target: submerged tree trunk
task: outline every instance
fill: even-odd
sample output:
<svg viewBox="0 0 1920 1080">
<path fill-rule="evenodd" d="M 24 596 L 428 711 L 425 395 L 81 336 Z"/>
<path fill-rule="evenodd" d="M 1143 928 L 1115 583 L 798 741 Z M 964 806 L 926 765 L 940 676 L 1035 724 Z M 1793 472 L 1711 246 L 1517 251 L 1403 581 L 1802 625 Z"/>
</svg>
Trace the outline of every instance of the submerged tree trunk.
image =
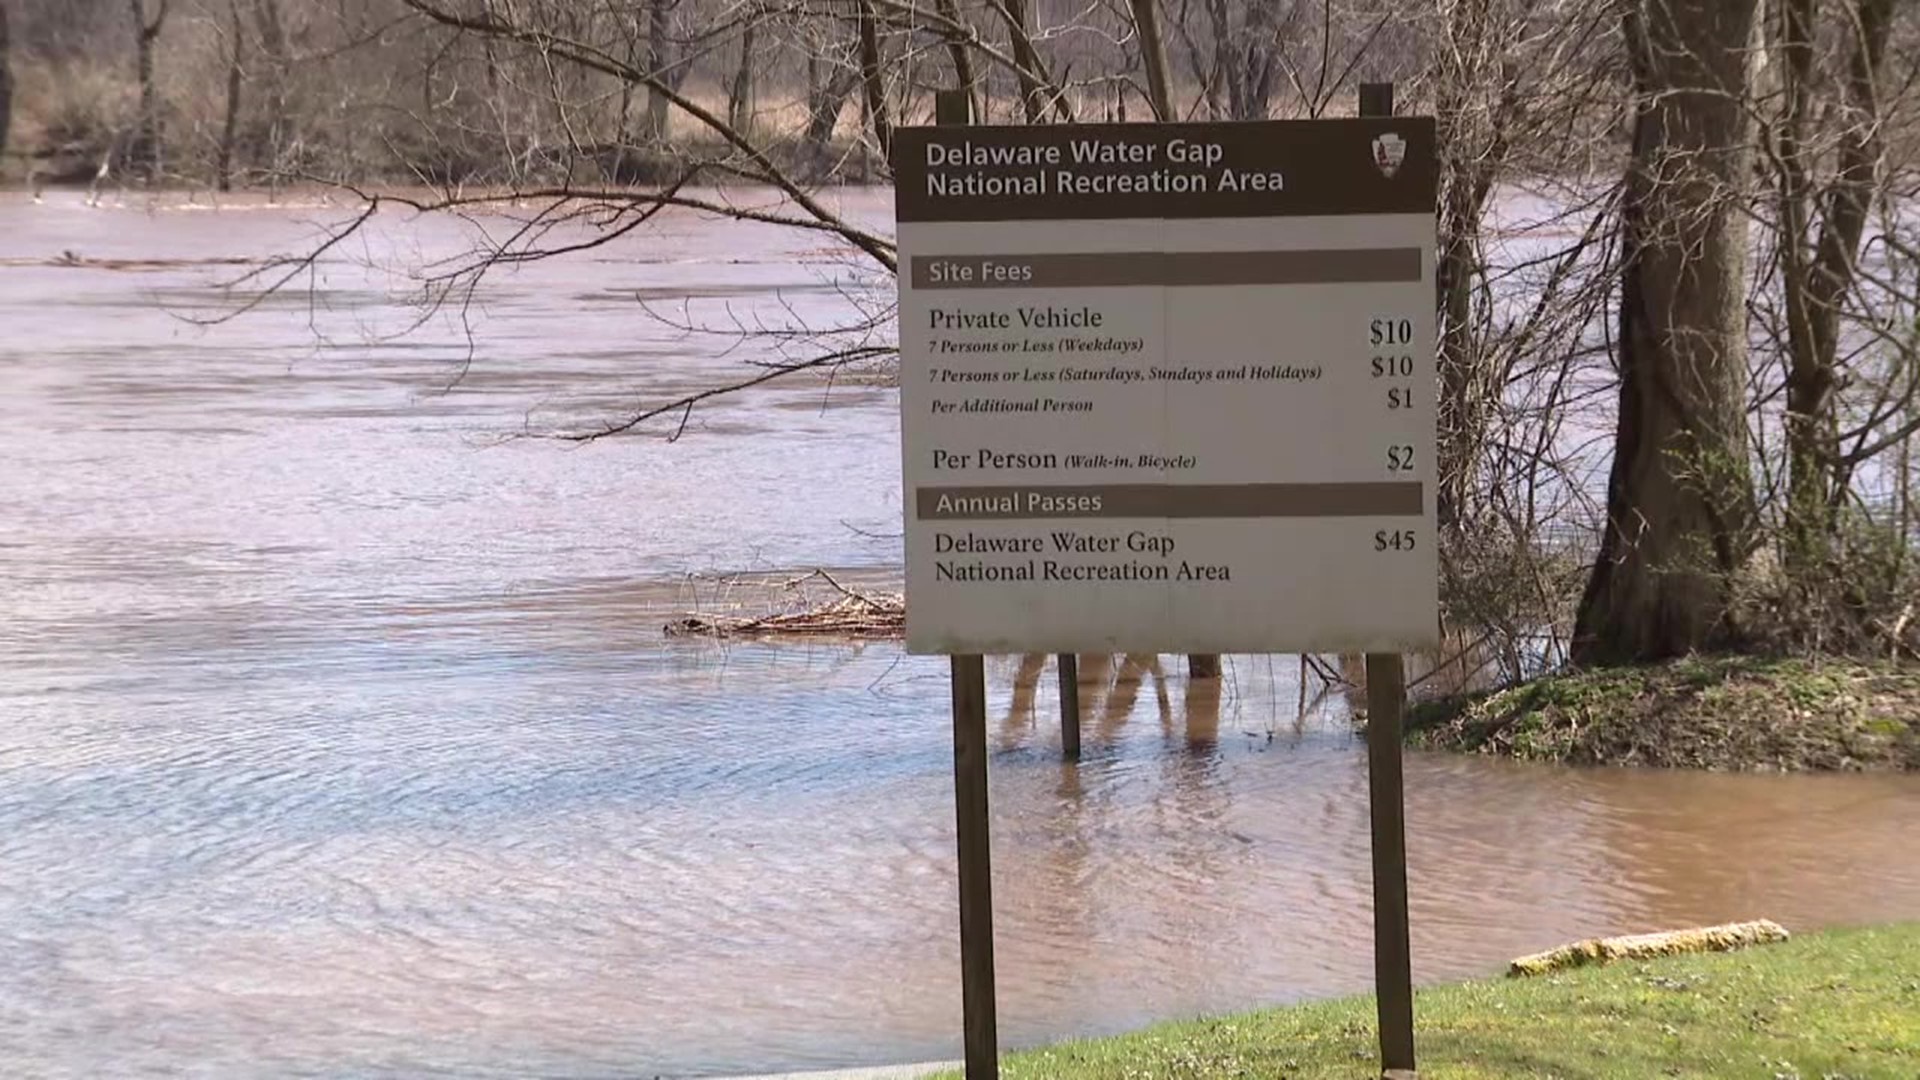
<svg viewBox="0 0 1920 1080">
<path fill-rule="evenodd" d="M 1734 642 L 1733 590 L 1753 544 L 1754 510 L 1744 411 L 1746 361 L 1744 196 L 1751 162 L 1747 116 L 1748 48 L 1756 23 L 1757 0 L 1638 0 L 1625 19 L 1637 109 L 1624 195 L 1619 347 L 1620 407 L 1604 537 L 1577 619 L 1573 658 L 1582 663 L 1646 662 Z"/>
<path fill-rule="evenodd" d="M 128 172 L 150 181 L 162 171 L 162 137 L 159 96 L 155 76 L 155 46 L 168 14 L 171 0 L 159 0 L 157 11 L 150 21 L 147 16 L 145 0 L 129 0 L 130 13 L 134 22 L 138 81 L 140 100 L 135 132 L 127 156 Z"/>
<path fill-rule="evenodd" d="M 232 184 L 234 150 L 241 108 L 244 55 L 244 32 L 238 0 L 231 0 L 228 42 L 228 65 L 224 119 L 218 150 L 216 169 L 216 184 L 219 191 L 230 191 Z"/>
</svg>

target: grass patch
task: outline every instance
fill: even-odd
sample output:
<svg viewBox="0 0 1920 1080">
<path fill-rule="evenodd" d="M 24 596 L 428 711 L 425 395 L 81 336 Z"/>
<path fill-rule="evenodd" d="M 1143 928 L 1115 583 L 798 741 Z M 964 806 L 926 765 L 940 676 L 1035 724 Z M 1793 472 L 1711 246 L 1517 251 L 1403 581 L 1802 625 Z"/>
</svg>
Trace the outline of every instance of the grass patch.
<svg viewBox="0 0 1920 1080">
<path fill-rule="evenodd" d="M 1920 667 L 1835 660 L 1719 656 L 1690 658 L 1654 666 L 1579 670 L 1548 676 L 1505 690 L 1422 703 L 1409 716 L 1409 740 L 1419 746 L 1576 764 L 1633 764 L 1725 770 L 1840 770 L 1920 768 Z"/>
<path fill-rule="evenodd" d="M 1422 1080 L 1482 1080 L 1554 1077 L 1564 1080 L 1656 1080 L 1663 1077 L 1715 1077 L 1799 1080 L 1911 1080 L 1920 1074 L 1920 924 L 1817 934 L 1738 953 L 1694 955 L 1620 964 L 1534 979 L 1485 981 L 1426 989 L 1416 995 L 1416 1028 Z M 1116 1038 L 1072 1042 L 1008 1057 L 1001 1071 L 1008 1080 L 1195 1080 L 1202 1078 L 1377 1078 L 1373 999 L 1368 996 L 1224 1018 L 1167 1024 Z"/>
</svg>

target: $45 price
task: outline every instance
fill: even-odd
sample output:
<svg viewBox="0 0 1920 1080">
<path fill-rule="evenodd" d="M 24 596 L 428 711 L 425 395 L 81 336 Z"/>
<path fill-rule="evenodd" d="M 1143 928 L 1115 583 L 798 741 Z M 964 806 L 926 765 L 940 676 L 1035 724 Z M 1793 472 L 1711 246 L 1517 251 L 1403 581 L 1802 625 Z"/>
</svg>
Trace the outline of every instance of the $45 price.
<svg viewBox="0 0 1920 1080">
<path fill-rule="evenodd" d="M 1373 548 L 1376 552 L 1394 551 L 1399 552 L 1409 552 L 1415 550 L 1417 545 L 1415 530 L 1378 530 L 1374 533 Z"/>
</svg>

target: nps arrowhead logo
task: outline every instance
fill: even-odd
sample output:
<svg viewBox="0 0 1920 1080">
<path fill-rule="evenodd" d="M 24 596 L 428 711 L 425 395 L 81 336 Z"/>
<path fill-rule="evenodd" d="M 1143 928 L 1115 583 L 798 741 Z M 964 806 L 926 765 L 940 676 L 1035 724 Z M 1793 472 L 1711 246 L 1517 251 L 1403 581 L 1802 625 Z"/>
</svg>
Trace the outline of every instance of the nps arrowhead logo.
<svg viewBox="0 0 1920 1080">
<path fill-rule="evenodd" d="M 1404 160 L 1406 152 L 1406 142 L 1400 135 L 1392 133 L 1386 133 L 1375 138 L 1372 143 L 1373 161 L 1384 177 L 1390 178 L 1394 176 Z"/>
</svg>

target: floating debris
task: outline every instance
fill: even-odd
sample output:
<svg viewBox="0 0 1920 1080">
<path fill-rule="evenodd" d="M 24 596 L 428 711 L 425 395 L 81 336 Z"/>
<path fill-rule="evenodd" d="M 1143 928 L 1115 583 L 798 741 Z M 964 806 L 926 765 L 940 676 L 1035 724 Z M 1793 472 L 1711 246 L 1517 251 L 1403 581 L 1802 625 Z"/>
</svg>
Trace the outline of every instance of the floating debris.
<svg viewBox="0 0 1920 1080">
<path fill-rule="evenodd" d="M 901 594 L 857 590 L 844 585 L 822 569 L 769 586 L 777 595 L 778 610 L 753 614 L 745 614 L 746 602 L 727 612 L 691 612 L 668 623 L 664 629 L 667 636 L 700 636 L 718 638 L 755 638 L 794 637 L 884 640 L 904 637 L 905 605 Z"/>
</svg>

